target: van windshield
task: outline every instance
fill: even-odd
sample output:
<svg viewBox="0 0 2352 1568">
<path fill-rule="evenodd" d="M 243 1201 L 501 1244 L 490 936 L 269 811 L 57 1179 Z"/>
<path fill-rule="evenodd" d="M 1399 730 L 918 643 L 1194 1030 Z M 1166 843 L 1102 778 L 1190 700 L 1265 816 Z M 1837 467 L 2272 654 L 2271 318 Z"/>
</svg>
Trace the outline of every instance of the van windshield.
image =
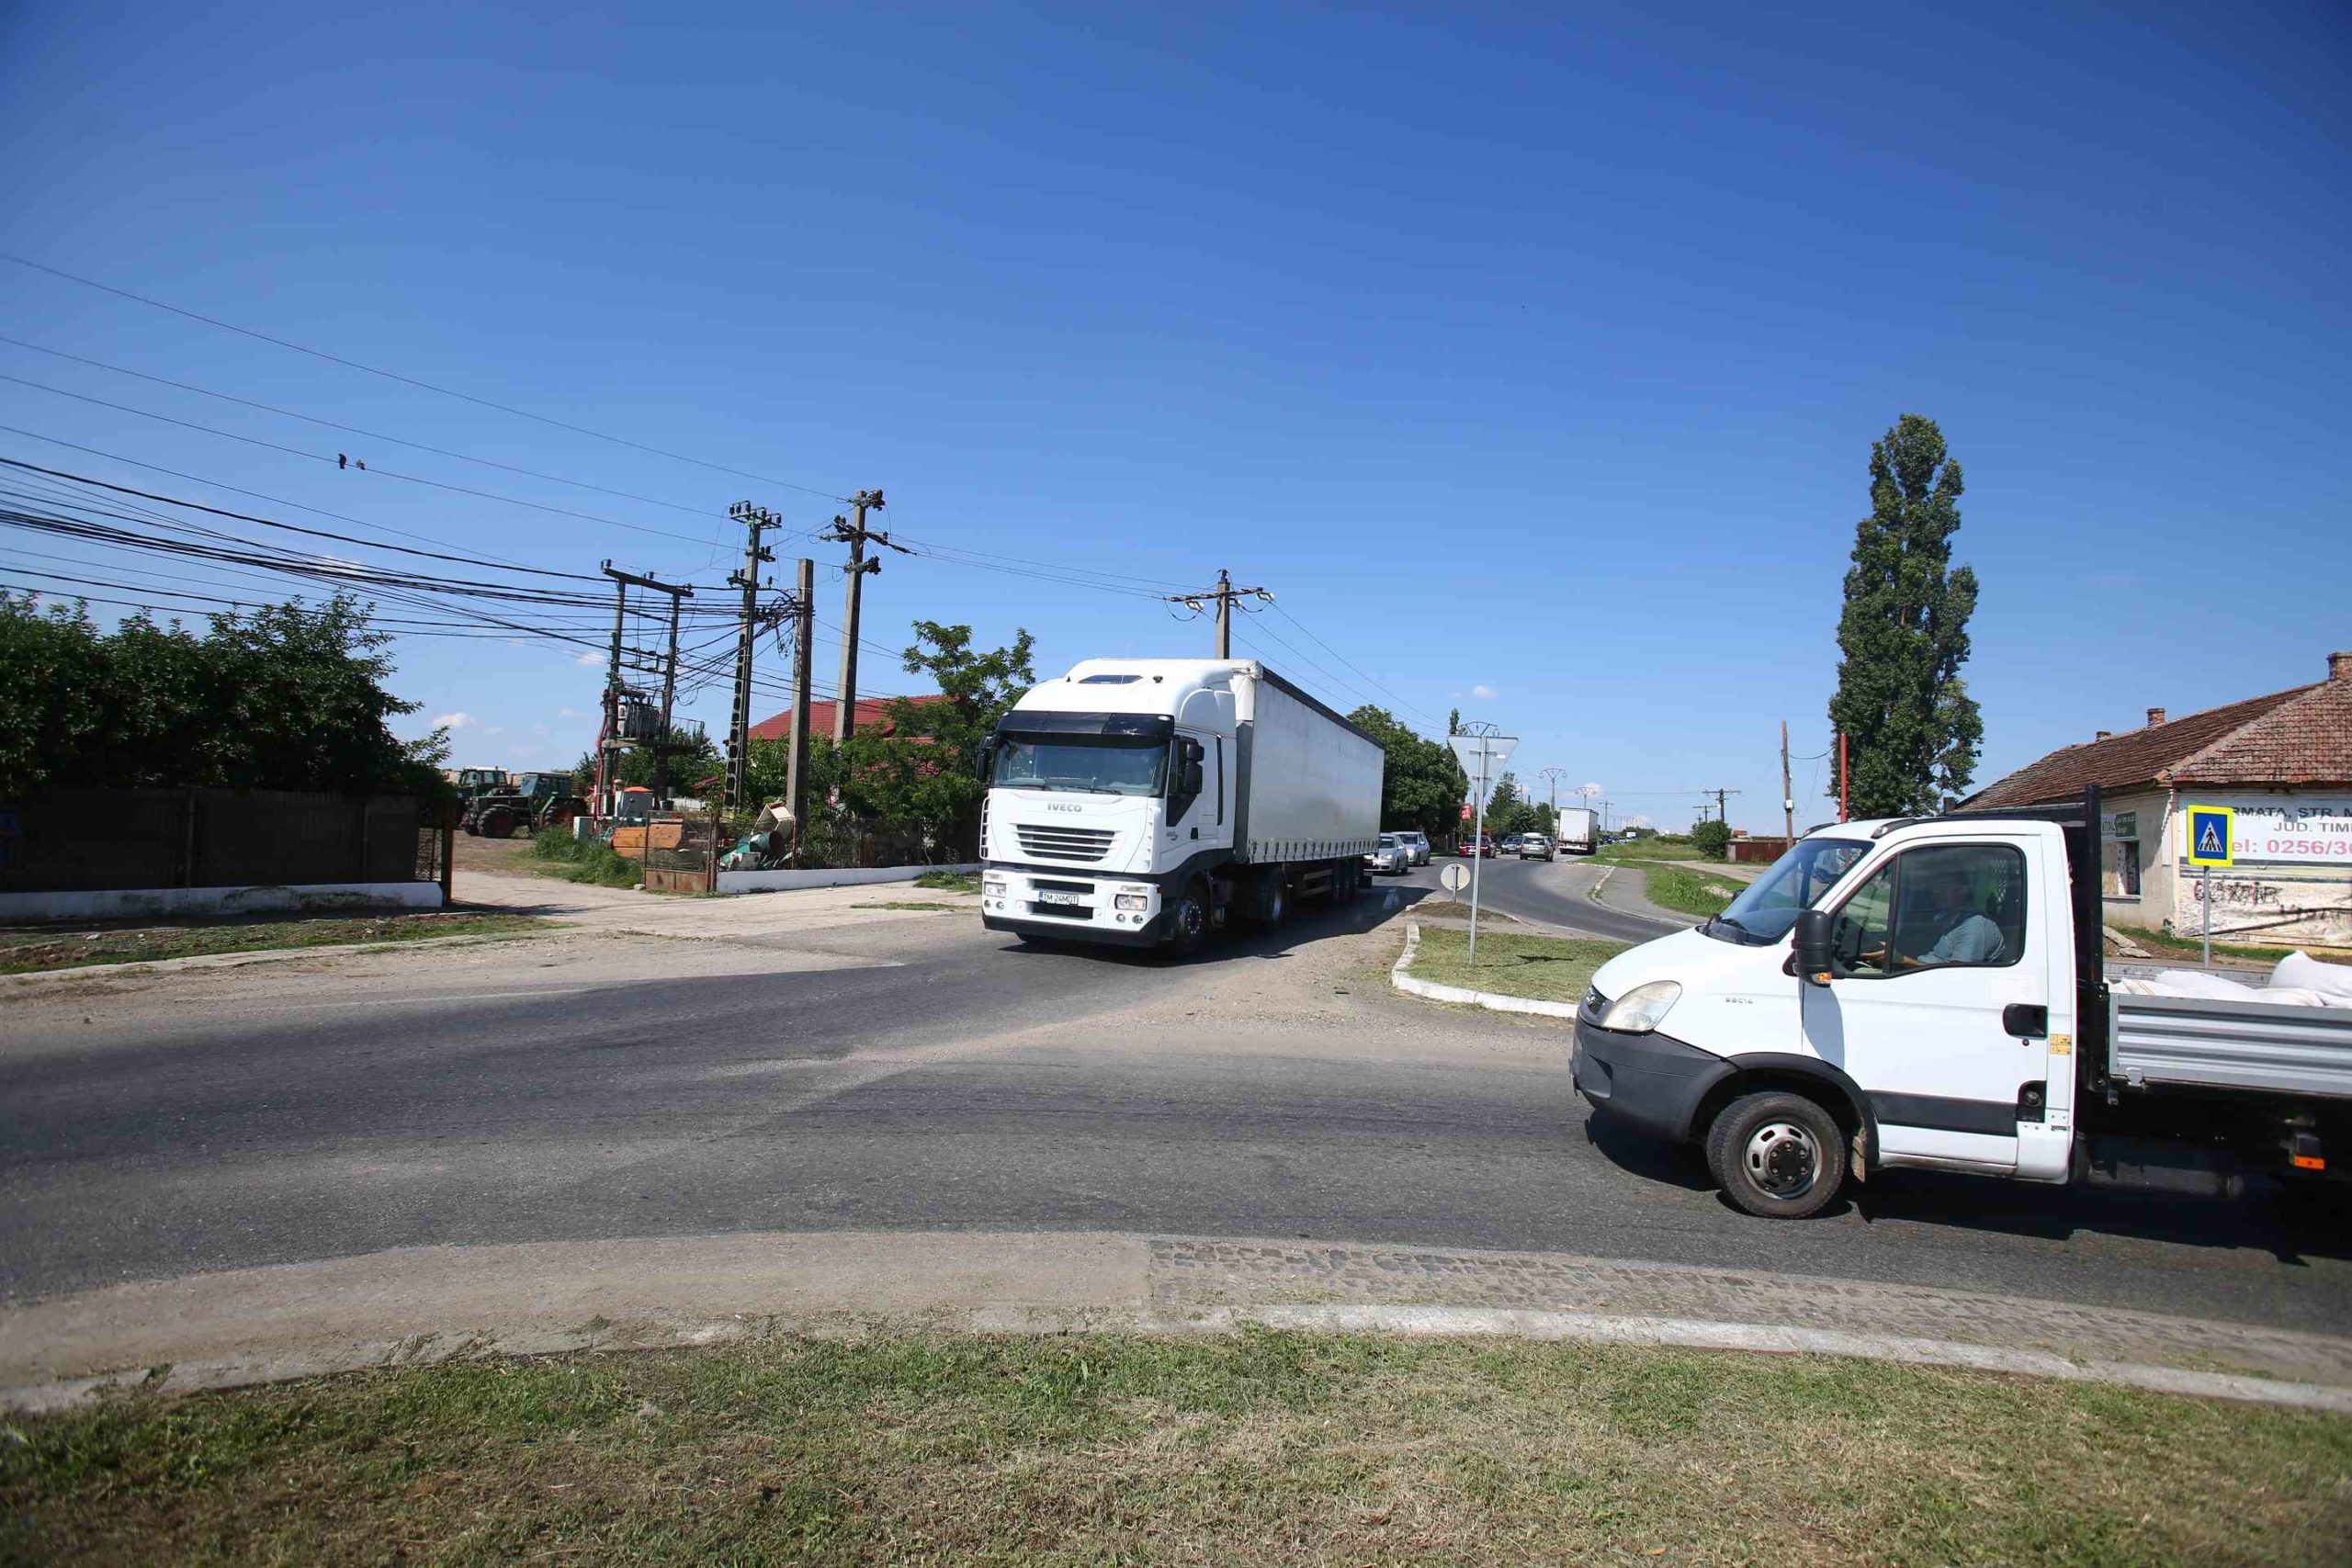
<svg viewBox="0 0 2352 1568">
<path fill-rule="evenodd" d="M 1705 934 L 1726 942 L 1767 945 L 1786 936 L 1802 910 L 1811 906 L 1869 852 L 1867 841 L 1811 838 L 1799 842 L 1738 896 L 1723 912 L 1701 928 Z"/>
<path fill-rule="evenodd" d="M 997 751 L 991 783 L 1007 787 L 1153 796 L 1161 794 L 1170 748 L 1163 740 L 1128 737 L 1024 737 L 1007 735 Z"/>
</svg>

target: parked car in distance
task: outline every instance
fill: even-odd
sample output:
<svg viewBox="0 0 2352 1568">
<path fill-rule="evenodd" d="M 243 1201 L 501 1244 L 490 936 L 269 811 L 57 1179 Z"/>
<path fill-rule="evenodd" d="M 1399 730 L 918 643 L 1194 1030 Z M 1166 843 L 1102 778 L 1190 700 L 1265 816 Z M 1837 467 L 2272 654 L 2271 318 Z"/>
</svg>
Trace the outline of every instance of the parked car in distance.
<svg viewBox="0 0 2352 1568">
<path fill-rule="evenodd" d="M 1497 852 L 1491 834 L 1466 834 L 1462 837 L 1459 852 L 1463 858 L 1494 858 Z"/>
<path fill-rule="evenodd" d="M 1366 852 L 1363 858 L 1367 869 L 1375 874 L 1404 874 L 1412 865 L 1410 848 L 1396 834 L 1385 833 L 1379 835 L 1374 849 Z"/>
<path fill-rule="evenodd" d="M 1417 830 L 1399 830 L 1396 835 L 1406 846 L 1410 852 L 1410 864 L 1417 866 L 1430 863 L 1432 852 L 1430 844 L 1426 835 Z"/>
<path fill-rule="evenodd" d="M 1541 834 L 1531 833 L 1521 836 L 1519 852 L 1522 860 L 1541 860 L 1550 862 L 1555 859 L 1555 851 L 1553 842 Z"/>
<path fill-rule="evenodd" d="M 1504 836 L 1499 841 L 1498 853 L 1509 855 L 1517 853 L 1523 835 L 1515 833 Z"/>
</svg>

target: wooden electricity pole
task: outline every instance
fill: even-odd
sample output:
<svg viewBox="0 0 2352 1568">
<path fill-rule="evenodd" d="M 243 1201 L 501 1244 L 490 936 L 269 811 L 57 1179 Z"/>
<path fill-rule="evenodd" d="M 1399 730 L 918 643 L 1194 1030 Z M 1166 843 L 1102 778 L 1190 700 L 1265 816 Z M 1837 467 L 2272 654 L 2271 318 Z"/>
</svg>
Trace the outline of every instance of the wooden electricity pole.
<svg viewBox="0 0 2352 1568">
<path fill-rule="evenodd" d="M 863 576 L 880 570 L 880 561 L 866 558 L 864 548 L 868 540 L 908 553 L 903 547 L 893 545 L 886 533 L 869 531 L 865 525 L 867 511 L 883 509 L 885 502 L 881 491 L 858 491 L 850 500 L 856 517 L 854 523 L 836 515 L 832 529 L 820 538 L 850 545 L 850 558 L 846 569 L 846 592 L 834 729 L 836 743 L 845 742 L 854 733 Z"/>
<path fill-rule="evenodd" d="M 744 500 L 730 507 L 729 515 L 747 525 L 747 540 L 744 568 L 729 576 L 729 582 L 742 591 L 733 700 L 728 746 L 728 800 L 739 811 L 749 805 L 748 756 L 753 658 L 758 613 L 756 599 L 760 567 L 775 559 L 773 551 L 760 545 L 763 532 L 783 525 L 771 510 Z"/>
<path fill-rule="evenodd" d="M 1792 842 L 1794 838 L 1793 828 L 1792 781 L 1788 739 L 1788 726 L 1785 718 L 1781 725 L 1781 755 L 1783 782 L 1784 838 Z"/>
<path fill-rule="evenodd" d="M 814 562 L 806 557 L 797 562 L 797 584 L 795 606 L 795 635 L 792 713 L 788 751 L 787 797 L 794 822 L 794 853 L 796 862 L 805 836 L 808 807 L 808 772 L 807 764 L 812 664 Z"/>
<path fill-rule="evenodd" d="M 1197 613 L 1205 613 L 1208 600 L 1216 600 L 1216 658 L 1231 659 L 1231 618 L 1234 601 L 1252 596 L 1265 603 L 1272 603 L 1272 593 L 1262 587 L 1234 587 L 1226 570 L 1220 569 L 1217 587 L 1203 592 L 1163 596 L 1167 603 L 1183 604 Z"/>
</svg>

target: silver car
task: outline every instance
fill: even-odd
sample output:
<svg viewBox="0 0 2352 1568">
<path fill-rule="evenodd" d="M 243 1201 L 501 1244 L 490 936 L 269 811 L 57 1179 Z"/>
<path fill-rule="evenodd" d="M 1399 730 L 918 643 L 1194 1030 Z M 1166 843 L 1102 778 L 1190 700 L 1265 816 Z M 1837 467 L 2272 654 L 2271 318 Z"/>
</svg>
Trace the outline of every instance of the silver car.
<svg viewBox="0 0 2352 1568">
<path fill-rule="evenodd" d="M 1528 833 L 1520 838 L 1519 854 L 1522 861 L 1531 860 L 1555 861 L 1556 857 L 1555 846 L 1552 840 L 1538 833 Z"/>
<path fill-rule="evenodd" d="M 1432 852 L 1430 842 L 1426 835 L 1417 830 L 1400 830 L 1395 835 L 1405 844 L 1410 854 L 1409 864 L 1415 866 L 1425 865 L 1430 863 Z"/>
<path fill-rule="evenodd" d="M 1375 874 L 1384 873 L 1401 875 L 1409 870 L 1412 863 L 1410 850 L 1396 833 L 1382 833 L 1378 838 L 1375 847 L 1363 857 L 1367 869 Z"/>
</svg>

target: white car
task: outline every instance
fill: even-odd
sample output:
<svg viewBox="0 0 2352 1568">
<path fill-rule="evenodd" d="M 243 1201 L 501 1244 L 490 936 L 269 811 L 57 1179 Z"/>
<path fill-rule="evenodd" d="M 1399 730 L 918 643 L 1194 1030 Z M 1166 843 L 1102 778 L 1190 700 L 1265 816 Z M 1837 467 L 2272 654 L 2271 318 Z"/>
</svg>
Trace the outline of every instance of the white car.
<svg viewBox="0 0 2352 1568">
<path fill-rule="evenodd" d="M 1405 874 L 1411 867 L 1411 852 L 1397 834 L 1384 833 L 1379 836 L 1374 849 L 1365 853 L 1363 858 L 1367 870 L 1374 874 Z"/>
<path fill-rule="evenodd" d="M 1430 863 L 1432 852 L 1430 844 L 1426 835 L 1417 830 L 1400 830 L 1396 835 L 1405 845 L 1410 852 L 1409 865 L 1419 866 Z"/>
<path fill-rule="evenodd" d="M 1548 862 L 1555 860 L 1555 845 L 1542 834 L 1529 833 L 1521 837 L 1519 848 L 1520 857 L 1523 860 L 1541 860 Z"/>
</svg>

